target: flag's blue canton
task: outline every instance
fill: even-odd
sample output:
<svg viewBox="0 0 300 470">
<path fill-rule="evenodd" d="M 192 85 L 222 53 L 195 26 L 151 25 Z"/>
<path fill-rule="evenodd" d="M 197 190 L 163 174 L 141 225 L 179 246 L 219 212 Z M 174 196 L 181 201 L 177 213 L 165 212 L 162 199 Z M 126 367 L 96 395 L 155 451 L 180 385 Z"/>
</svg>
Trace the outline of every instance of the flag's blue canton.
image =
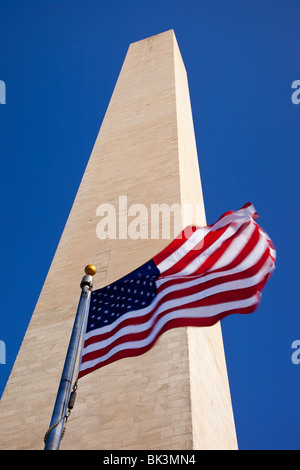
<svg viewBox="0 0 300 470">
<path fill-rule="evenodd" d="M 159 275 L 159 271 L 152 260 L 150 261 L 121 279 L 103 288 L 93 291 L 91 295 L 91 300 L 87 325 L 87 332 L 111 324 L 121 316 L 126 313 L 133 310 L 138 310 L 146 307 L 152 302 L 156 295 L 156 287 L 155 280 Z"/>
</svg>

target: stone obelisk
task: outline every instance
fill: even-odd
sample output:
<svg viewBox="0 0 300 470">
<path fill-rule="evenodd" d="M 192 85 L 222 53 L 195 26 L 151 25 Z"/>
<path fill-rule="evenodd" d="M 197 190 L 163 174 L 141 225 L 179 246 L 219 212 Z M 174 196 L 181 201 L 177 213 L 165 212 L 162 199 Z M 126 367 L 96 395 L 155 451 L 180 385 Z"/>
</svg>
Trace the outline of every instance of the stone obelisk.
<svg viewBox="0 0 300 470">
<path fill-rule="evenodd" d="M 89 262 L 97 266 L 97 273 L 94 278 L 94 289 L 99 288 L 116 280 L 149 260 L 170 242 L 162 237 L 151 237 L 150 219 L 139 220 L 140 237 L 130 237 L 123 222 L 133 220 L 133 213 L 127 213 L 128 207 L 138 208 L 133 204 L 144 204 L 151 215 L 151 204 L 179 205 L 192 204 L 201 208 L 188 222 L 202 226 L 206 224 L 186 71 L 181 56 L 173 29 L 130 45 L 109 105 L 56 252 L 0 404 L 0 449 L 42 449 L 44 435 L 50 420 L 80 293 L 79 284 L 85 267 Z M 80 379 L 76 404 L 68 423 L 60 449 L 236 449 L 237 443 L 220 324 L 207 328 L 176 328 L 162 335 L 152 349 L 144 355 L 115 362 Z M 96 208 L 106 203 L 116 208 L 116 238 L 99 239 L 97 226 L 101 218 Z M 173 214 L 183 229 L 185 222 L 180 209 Z M 120 207 L 120 197 L 127 205 Z"/>
</svg>

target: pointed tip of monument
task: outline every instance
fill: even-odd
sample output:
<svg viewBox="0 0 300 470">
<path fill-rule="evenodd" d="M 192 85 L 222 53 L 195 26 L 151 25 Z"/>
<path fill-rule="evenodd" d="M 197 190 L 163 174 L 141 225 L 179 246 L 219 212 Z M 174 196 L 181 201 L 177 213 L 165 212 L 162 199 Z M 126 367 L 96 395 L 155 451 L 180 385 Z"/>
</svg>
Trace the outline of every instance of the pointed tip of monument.
<svg viewBox="0 0 300 470">
<path fill-rule="evenodd" d="M 139 40 L 132 42 L 131 45 L 138 43 L 142 41 L 152 40 L 159 37 L 160 36 L 164 36 L 171 35 L 176 38 L 175 32 L 174 29 L 170 29 L 165 31 L 164 31 L 148 37 L 143 38 Z"/>
</svg>

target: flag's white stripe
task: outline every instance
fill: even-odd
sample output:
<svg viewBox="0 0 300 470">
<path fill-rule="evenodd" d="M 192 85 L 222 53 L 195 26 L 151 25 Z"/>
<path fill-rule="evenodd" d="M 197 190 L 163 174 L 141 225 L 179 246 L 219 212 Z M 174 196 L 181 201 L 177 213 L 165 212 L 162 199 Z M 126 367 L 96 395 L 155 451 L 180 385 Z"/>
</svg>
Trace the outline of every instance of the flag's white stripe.
<svg viewBox="0 0 300 470">
<path fill-rule="evenodd" d="M 274 246 L 272 241 L 266 232 L 259 226 L 258 225 L 260 233 L 265 237 L 269 244 L 270 250 L 270 254 L 274 259 L 275 261 L 276 257 L 276 250 Z"/>
<path fill-rule="evenodd" d="M 239 220 L 243 220 L 245 221 L 250 218 L 253 218 L 253 216 L 256 212 L 255 208 L 251 203 L 248 207 L 239 209 L 239 210 L 230 214 L 228 214 L 223 217 L 214 224 L 211 227 L 212 230 L 216 230 L 225 226 L 226 225 Z"/>
<path fill-rule="evenodd" d="M 263 237 L 259 237 L 259 238 L 255 246 L 248 254 L 239 264 L 235 269 L 236 273 L 237 272 L 243 271 L 255 265 L 261 258 L 268 247 L 268 243 L 266 239 Z"/>
<path fill-rule="evenodd" d="M 257 226 L 253 223 L 251 223 L 241 232 L 239 236 L 234 239 L 228 248 L 213 266 L 212 269 L 217 269 L 222 268 L 227 265 L 231 263 L 240 253 L 245 247 L 249 241 L 255 230 Z"/>
<path fill-rule="evenodd" d="M 116 360 L 116 354 L 123 351 L 150 347 L 152 342 L 160 335 L 163 329 L 172 319 L 207 318 L 240 310 L 250 306 L 257 306 L 262 292 L 258 292 L 250 298 L 244 298 L 248 294 L 242 290 L 251 287 L 255 288 L 275 267 L 274 262 L 276 252 L 271 241 L 263 230 L 252 220 L 256 209 L 251 205 L 236 212 L 225 215 L 212 226 L 197 229 L 177 250 L 160 262 L 157 266 L 161 274 L 160 278 L 156 281 L 156 285 L 160 290 L 151 304 L 144 309 L 129 312 L 119 318 L 111 324 L 91 331 L 84 335 L 84 340 L 97 336 L 95 343 L 82 348 L 83 360 L 89 352 L 95 351 L 98 356 L 105 347 L 109 351 L 105 355 L 80 365 L 80 372 L 88 371 L 94 367 L 100 366 L 107 361 Z M 186 254 L 196 248 L 208 233 L 224 227 L 226 228 L 223 234 L 202 253 L 192 260 L 184 259 L 181 267 L 180 262 Z M 210 297 L 212 301 L 220 300 L 220 296 L 214 299 L 215 295 L 240 290 L 241 299 L 200 307 L 191 307 L 191 304 Z M 207 272 L 199 276 L 195 274 L 203 264 L 231 236 L 233 239 L 226 251 Z M 228 277 L 232 274 L 239 274 L 254 266 L 261 258 L 268 247 L 270 255 L 262 267 L 251 277 L 234 281 L 228 281 Z M 227 268 L 247 245 L 256 227 L 258 227 L 260 236 L 256 243 L 244 260 L 231 270 Z M 144 332 L 145 339 L 123 342 L 126 335 L 134 333 L 138 334 Z M 204 287 L 203 291 L 183 296 L 181 291 L 197 286 Z M 174 275 L 164 276 L 163 273 L 171 267 L 182 269 Z M 134 320 L 135 318 L 144 323 L 125 326 L 122 323 L 129 319 Z M 239 233 L 239 237 L 235 238 L 236 231 L 247 221 L 253 222 Z M 166 295 L 178 291 L 179 299 L 166 300 Z M 205 285 L 206 281 L 216 279 L 217 285 L 209 288 Z M 146 322 L 144 316 L 150 313 L 151 318 Z M 110 336 L 105 340 L 101 340 L 104 334 Z M 113 346 L 114 342 L 119 340 L 121 344 Z M 227 271 L 211 272 L 219 269 Z M 165 255 L 162 251 L 161 258 Z"/>
<path fill-rule="evenodd" d="M 229 226 L 227 230 L 222 234 L 220 238 L 211 245 L 201 254 L 196 258 L 188 265 L 176 274 L 183 276 L 192 274 L 198 270 L 203 264 L 215 251 L 221 247 L 223 243 L 236 233 L 236 232 L 240 227 L 244 221 L 240 225 L 232 227 L 233 226 Z M 242 247 L 245 245 L 241 245 L 241 249 Z"/>
<path fill-rule="evenodd" d="M 210 271 L 201 275 L 201 279 L 205 282 L 212 279 L 238 273 L 243 271 L 255 265 L 259 261 L 267 247 L 268 247 L 268 243 L 264 237 L 260 237 L 257 243 L 250 253 L 246 256 L 242 262 L 241 262 L 235 267 L 226 271 L 219 272 L 215 273 L 210 273 Z M 158 287 L 171 280 L 183 276 L 175 275 L 167 276 L 165 277 L 163 276 L 156 281 Z M 238 251 L 236 246 L 236 251 L 233 259 L 240 254 L 240 253 L 245 246 L 243 244 Z M 213 265 L 210 270 L 216 270 L 216 265 Z M 220 267 L 218 265 L 218 270 Z M 190 279 L 190 276 L 187 278 Z"/>
<path fill-rule="evenodd" d="M 142 340 L 123 343 L 116 346 L 105 355 L 100 358 L 85 362 L 80 365 L 80 372 L 93 367 L 105 361 L 113 356 L 120 351 L 130 349 L 139 349 L 151 343 L 156 337 L 167 322 L 173 319 L 184 318 L 208 318 L 235 309 L 241 309 L 247 307 L 256 305 L 259 301 L 261 296 L 259 291 L 257 294 L 247 299 L 205 307 L 192 308 L 190 309 L 186 308 L 182 310 L 170 312 L 164 316 L 158 321 L 150 335 L 146 338 Z"/>
<path fill-rule="evenodd" d="M 252 216 L 255 212 L 253 205 L 252 205 L 247 208 L 241 209 L 236 212 L 223 217 L 211 227 L 206 227 L 197 229 L 189 238 L 186 242 L 184 242 L 181 246 L 165 259 L 157 266 L 161 273 L 165 271 L 170 268 L 184 257 L 187 253 L 195 248 L 204 238 L 209 232 L 217 230 L 231 224 L 234 222 L 238 223 L 233 232 L 237 230 L 247 219 Z"/>
<path fill-rule="evenodd" d="M 268 259 L 257 274 L 249 278 L 236 281 L 232 281 L 206 289 L 206 290 L 175 299 L 167 301 L 160 305 L 148 321 L 141 324 L 129 325 L 124 327 L 108 338 L 104 340 L 91 344 L 84 348 L 84 354 L 90 352 L 106 347 L 113 343 L 116 340 L 128 334 L 135 333 L 140 333 L 147 330 L 150 330 L 155 322 L 158 316 L 165 311 L 171 308 L 182 306 L 188 307 L 188 304 L 199 300 L 199 301 L 210 296 L 234 290 L 243 289 L 257 285 L 263 280 L 265 276 L 270 270 L 271 261 Z M 190 287 L 197 285 L 197 280 L 190 283 Z M 144 316 L 145 314 L 144 309 L 140 311 Z M 175 290 L 181 290 L 180 286 Z"/>
<path fill-rule="evenodd" d="M 223 244 L 226 240 L 236 233 L 236 232 L 244 222 L 244 220 L 237 222 L 237 225 L 233 226 L 230 225 L 222 235 L 204 251 L 200 255 L 196 257 L 186 266 L 175 274 L 183 276 L 185 275 L 189 275 L 198 270 L 201 265 Z M 174 266 L 179 261 L 174 259 Z"/>
<path fill-rule="evenodd" d="M 209 270 L 214 270 L 222 268 L 227 265 L 236 258 L 245 247 L 249 240 L 255 228 L 255 224 L 251 224 L 245 228 L 244 232 L 241 232 L 246 236 L 234 238 L 231 244 L 220 258 L 216 263 L 211 266 Z M 230 230 L 228 230 L 215 242 L 204 252 L 200 256 L 196 258 L 188 265 L 182 270 L 178 274 L 182 276 L 192 274 L 198 270 L 218 249 L 222 247 L 223 243 L 229 239 L 233 235 L 234 235 L 239 227 L 230 227 Z"/>
<path fill-rule="evenodd" d="M 206 227 L 198 228 L 181 246 L 165 259 L 160 263 L 157 266 L 160 272 L 162 273 L 166 271 L 179 261 L 190 251 L 194 250 L 196 246 L 202 242 L 204 238 L 211 230 Z"/>
<path fill-rule="evenodd" d="M 194 278 L 187 278 L 186 282 L 183 283 L 173 284 L 169 287 L 158 293 L 156 297 L 150 305 L 143 309 L 129 311 L 121 317 L 117 319 L 114 323 L 86 333 L 85 340 L 93 336 L 106 333 L 114 329 L 124 321 L 130 318 L 135 318 L 143 316 L 153 310 L 159 301 L 166 295 L 178 287 L 179 289 L 183 289 L 191 287 L 196 284 L 201 284 L 213 279 L 220 277 L 220 283 L 226 282 L 226 276 L 240 272 L 241 272 L 256 264 L 259 260 L 266 249 L 267 243 L 265 239 L 261 239 L 254 250 L 247 256 L 248 260 L 246 259 L 236 268 L 218 273 L 209 274 Z M 164 282 L 169 282 L 170 280 L 183 279 L 177 275 L 176 278 L 172 276 L 165 278 L 159 279 L 155 282 L 158 289 Z"/>
</svg>

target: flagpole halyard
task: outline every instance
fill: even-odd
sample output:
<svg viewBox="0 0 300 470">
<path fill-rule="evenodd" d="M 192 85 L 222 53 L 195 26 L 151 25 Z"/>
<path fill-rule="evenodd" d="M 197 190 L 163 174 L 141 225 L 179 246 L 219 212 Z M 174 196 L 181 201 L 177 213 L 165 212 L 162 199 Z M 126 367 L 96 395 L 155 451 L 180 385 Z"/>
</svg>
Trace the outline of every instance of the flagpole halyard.
<svg viewBox="0 0 300 470">
<path fill-rule="evenodd" d="M 93 277 L 96 272 L 96 267 L 93 265 L 87 265 L 85 269 L 85 275 L 82 279 L 80 286 L 82 290 L 79 302 L 71 336 L 67 352 L 63 370 L 59 386 L 51 420 L 49 428 L 45 436 L 45 445 L 44 450 L 58 450 L 59 448 L 63 433 L 64 425 L 66 418 L 68 405 L 70 397 L 72 383 L 75 365 L 77 357 L 82 329 L 89 305 L 90 297 L 93 285 Z"/>
</svg>

